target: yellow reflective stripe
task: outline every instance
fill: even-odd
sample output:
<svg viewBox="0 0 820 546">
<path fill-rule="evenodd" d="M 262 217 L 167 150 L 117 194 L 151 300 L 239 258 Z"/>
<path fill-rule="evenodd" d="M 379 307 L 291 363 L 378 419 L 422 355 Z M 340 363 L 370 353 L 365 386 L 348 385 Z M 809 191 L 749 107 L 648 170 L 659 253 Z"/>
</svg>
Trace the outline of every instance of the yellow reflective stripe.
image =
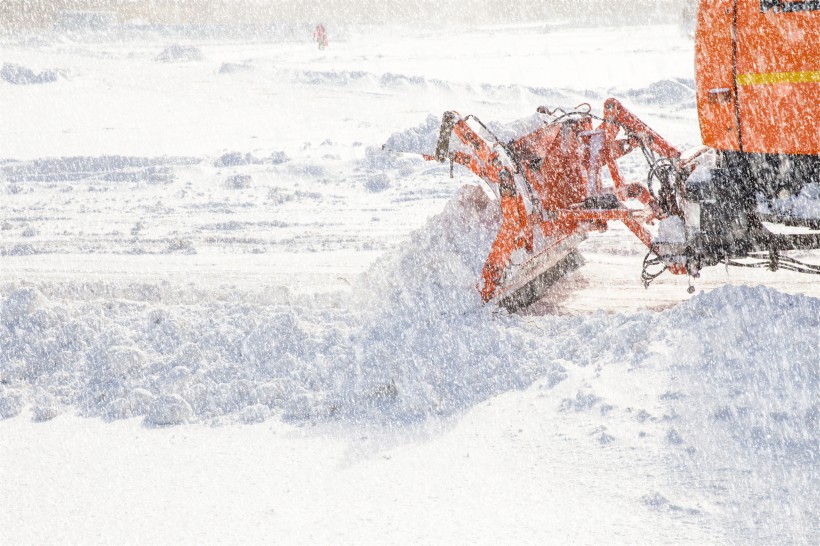
<svg viewBox="0 0 820 546">
<path fill-rule="evenodd" d="M 743 74 L 737 76 L 737 84 L 741 86 L 792 83 L 815 83 L 820 82 L 820 71 L 804 71 L 802 72 L 788 72 L 755 74 Z"/>
</svg>

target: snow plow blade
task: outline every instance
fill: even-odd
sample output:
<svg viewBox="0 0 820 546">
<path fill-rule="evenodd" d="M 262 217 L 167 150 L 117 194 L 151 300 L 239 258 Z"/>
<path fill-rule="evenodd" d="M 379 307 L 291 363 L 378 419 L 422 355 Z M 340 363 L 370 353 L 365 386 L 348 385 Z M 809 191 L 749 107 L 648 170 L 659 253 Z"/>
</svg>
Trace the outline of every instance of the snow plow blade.
<svg viewBox="0 0 820 546">
<path fill-rule="evenodd" d="M 586 262 L 578 249 L 572 249 L 569 253 L 559 258 L 553 254 L 547 257 L 547 261 L 541 263 L 537 269 L 533 268 L 534 277 L 528 280 L 528 276 L 518 277 L 501 289 L 497 290 L 497 295 L 490 301 L 512 313 L 517 312 L 527 308 L 542 299 L 550 287 L 566 275 L 579 268 Z M 545 265 L 549 262 L 553 265 Z"/>
</svg>

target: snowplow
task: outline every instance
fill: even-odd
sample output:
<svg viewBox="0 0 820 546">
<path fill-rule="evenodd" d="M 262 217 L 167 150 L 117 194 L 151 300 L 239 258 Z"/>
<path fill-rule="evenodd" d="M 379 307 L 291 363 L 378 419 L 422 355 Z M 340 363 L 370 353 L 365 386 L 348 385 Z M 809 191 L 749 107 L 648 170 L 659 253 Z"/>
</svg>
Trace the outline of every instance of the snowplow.
<svg viewBox="0 0 820 546">
<path fill-rule="evenodd" d="M 606 100 L 599 116 L 586 104 L 569 111 L 539 107 L 543 125 L 513 140 L 501 141 L 480 119 L 450 111 L 444 114 L 435 150 L 424 159 L 464 166 L 488 185 L 496 197 L 503 219 L 482 271 L 479 287 L 483 300 L 514 310 L 531 305 L 557 279 L 584 263 L 577 247 L 594 231 L 606 231 L 610 222 L 621 222 L 648 248 L 641 277 L 646 287 L 664 271 L 697 278 L 702 268 L 721 264 L 820 274 L 820 266 L 799 261 L 785 254 L 790 250 L 820 248 L 820 232 L 807 229 L 795 234 L 779 228 L 761 212 L 760 202 L 799 193 L 804 185 L 820 181 L 820 26 L 820 4 L 815 0 L 707 0 L 699 2 L 695 49 L 697 105 L 703 148 L 683 153 L 613 98 Z M 617 161 L 633 151 L 642 153 L 648 164 L 645 180 L 626 180 Z"/>
</svg>

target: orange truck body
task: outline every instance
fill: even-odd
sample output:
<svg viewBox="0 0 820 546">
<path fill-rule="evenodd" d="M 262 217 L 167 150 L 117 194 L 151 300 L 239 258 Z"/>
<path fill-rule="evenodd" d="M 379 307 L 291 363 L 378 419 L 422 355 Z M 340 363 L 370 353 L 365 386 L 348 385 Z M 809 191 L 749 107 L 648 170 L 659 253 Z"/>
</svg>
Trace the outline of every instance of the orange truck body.
<svg viewBox="0 0 820 546">
<path fill-rule="evenodd" d="M 700 0 L 696 33 L 696 75 L 699 119 L 703 144 L 718 150 L 762 154 L 820 155 L 820 0 Z"/>
</svg>

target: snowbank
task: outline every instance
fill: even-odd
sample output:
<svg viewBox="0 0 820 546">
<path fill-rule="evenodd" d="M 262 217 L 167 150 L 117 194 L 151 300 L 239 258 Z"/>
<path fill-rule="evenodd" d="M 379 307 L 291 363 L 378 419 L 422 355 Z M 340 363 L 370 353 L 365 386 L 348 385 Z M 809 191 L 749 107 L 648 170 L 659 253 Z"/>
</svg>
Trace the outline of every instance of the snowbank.
<svg viewBox="0 0 820 546">
<path fill-rule="evenodd" d="M 820 453 L 817 419 L 820 409 L 817 394 L 820 390 L 820 300 L 801 296 L 787 295 L 765 287 L 721 287 L 665 313 L 662 325 L 669 331 L 656 337 L 668 343 L 671 338 L 677 338 L 674 368 L 682 373 L 680 387 L 689 399 L 679 406 L 693 429 L 709 425 L 720 429 L 746 449 L 764 453 L 769 457 L 812 460 Z"/>
<path fill-rule="evenodd" d="M 492 327 L 499 335 L 484 336 L 482 330 L 493 323 L 491 312 L 481 307 L 474 283 L 498 220 L 481 189 L 471 187 L 413 238 L 408 250 L 385 258 L 358 284 L 349 309 L 327 309 L 311 305 L 268 306 L 209 303 L 194 309 L 143 302 L 118 302 L 111 306 L 88 302 L 76 308 L 63 308 L 32 288 L 7 289 L 4 294 L 0 341 L 5 349 L 0 357 L 2 380 L 18 393 L 29 392 L 36 384 L 55 394 L 60 406 L 88 415 L 118 418 L 148 414 L 147 424 L 217 419 L 225 415 L 248 420 L 247 411 L 262 415 L 260 404 L 294 421 L 340 416 L 347 419 L 413 419 L 436 413 L 448 413 L 490 393 L 527 384 L 535 375 L 521 375 L 507 345 L 511 343 L 524 350 L 527 337 L 504 332 L 503 321 Z M 161 401 L 177 395 L 191 406 L 190 416 L 176 404 L 134 404 L 134 392 L 147 393 Z"/>
<path fill-rule="evenodd" d="M 167 47 L 154 59 L 159 62 L 189 62 L 200 61 L 204 59 L 204 55 L 200 49 L 194 46 L 190 46 L 177 44 L 172 45 Z"/>
<path fill-rule="evenodd" d="M 123 156 L 74 156 L 72 157 L 48 158 L 26 161 L 10 161 L 0 167 L 0 174 L 10 182 L 61 182 L 93 179 L 111 182 L 129 182 L 144 181 L 150 183 L 167 183 L 174 180 L 173 166 L 198 164 L 201 159 L 190 157 L 158 157 L 154 158 Z"/>
<path fill-rule="evenodd" d="M 696 98 L 695 82 L 691 80 L 678 78 L 676 79 L 662 80 L 652 83 L 646 87 L 627 90 L 621 94 L 639 103 L 653 105 L 661 105 L 665 106 L 674 105 L 689 107 L 694 106 Z"/>
<path fill-rule="evenodd" d="M 820 299 L 788 295 L 763 287 L 724 287 L 698 297 L 664 314 L 657 326 L 667 331 L 654 337 L 669 346 L 675 390 L 666 399 L 680 450 L 673 450 L 673 464 L 687 473 L 692 484 L 702 491 L 716 496 L 732 516 L 733 534 L 746 542 L 769 543 L 801 543 L 816 535 L 820 526 L 817 491 L 820 484 L 820 367 Z"/>
<path fill-rule="evenodd" d="M 424 122 L 414 127 L 392 134 L 385 142 L 383 149 L 389 152 L 397 152 L 432 155 L 437 146 L 442 120 L 441 116 L 429 115 Z M 500 123 L 490 120 L 484 120 L 490 131 L 502 142 L 518 138 L 543 126 L 551 118 L 535 113 L 529 116 L 507 123 Z M 450 150 L 457 150 L 461 149 L 469 153 L 465 145 L 458 139 L 453 137 L 450 142 Z"/>
<path fill-rule="evenodd" d="M 771 208 L 773 212 L 788 218 L 810 220 L 816 225 L 820 225 L 820 182 L 807 184 L 798 195 L 793 195 L 789 196 L 784 199 L 777 199 L 772 202 Z"/>
<path fill-rule="evenodd" d="M 252 64 L 248 61 L 241 63 L 236 63 L 226 62 L 221 65 L 218 71 L 219 74 L 233 74 L 253 70 Z"/>
<path fill-rule="evenodd" d="M 436 148 L 438 139 L 440 126 L 442 121 L 440 116 L 429 115 L 423 123 L 416 127 L 395 133 L 386 140 L 383 149 L 390 151 L 432 155 Z"/>
<path fill-rule="evenodd" d="M 65 410 L 113 419 L 144 415 L 146 424 L 163 425 L 186 422 L 257 421 L 274 414 L 294 423 L 330 419 L 407 422 L 459 411 L 499 393 L 523 388 L 546 376 L 555 385 L 567 376 L 567 367 L 627 363 L 636 365 L 659 356 L 649 349 L 647 337 L 670 352 L 665 358 L 695 379 L 710 376 L 721 389 L 709 391 L 716 400 L 703 415 L 736 414 L 726 402 L 743 400 L 747 407 L 773 407 L 793 420 L 809 419 L 818 412 L 811 393 L 816 391 L 820 302 L 813 298 L 786 295 L 763 288 L 722 288 L 661 314 L 523 317 L 511 316 L 482 305 L 475 284 L 499 223 L 497 210 L 480 187 L 467 186 L 402 247 L 379 260 L 357 283 L 349 299 L 332 308 L 317 299 L 288 300 L 282 304 L 206 301 L 199 305 L 163 304 L 161 298 L 83 302 L 66 307 L 30 287 L 4 287 L 0 317 L 0 380 L 5 387 L 3 414 L 19 413 L 22 399 L 42 419 Z M 778 421 L 748 421 L 749 432 Z M 35 390 L 51 395 L 47 402 L 38 401 Z M 805 427 L 794 434 L 811 439 Z"/>
<path fill-rule="evenodd" d="M 5 63 L 0 70 L 0 78 L 11 84 L 18 85 L 26 85 L 50 83 L 57 81 L 60 73 L 56 70 L 46 70 L 38 73 L 26 67 L 9 63 Z"/>
<path fill-rule="evenodd" d="M 276 151 L 266 158 L 259 158 L 250 153 L 232 152 L 225 153 L 218 158 L 213 163 L 215 167 L 234 167 L 250 165 L 261 165 L 266 163 L 273 164 L 280 164 L 289 161 L 289 157 L 282 151 Z"/>
</svg>

